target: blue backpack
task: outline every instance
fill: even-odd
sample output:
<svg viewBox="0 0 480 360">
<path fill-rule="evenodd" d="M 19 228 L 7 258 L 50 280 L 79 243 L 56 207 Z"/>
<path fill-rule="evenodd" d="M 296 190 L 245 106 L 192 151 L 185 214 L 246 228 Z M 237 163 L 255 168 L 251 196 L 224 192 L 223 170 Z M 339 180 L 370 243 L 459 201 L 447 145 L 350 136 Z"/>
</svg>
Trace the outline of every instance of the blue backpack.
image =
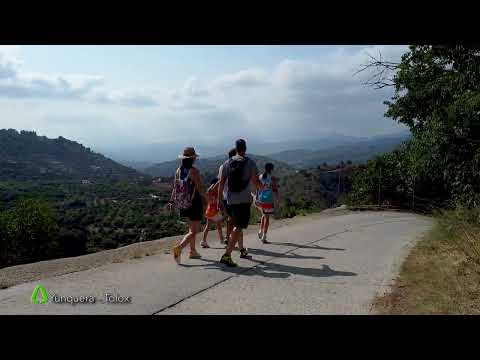
<svg viewBox="0 0 480 360">
<path fill-rule="evenodd" d="M 259 191 L 258 197 L 258 201 L 261 203 L 266 204 L 271 204 L 274 202 L 273 197 L 273 192 L 271 186 L 271 178 L 263 178 L 263 175 L 261 181 L 264 185 L 267 185 L 267 187 Z"/>
</svg>

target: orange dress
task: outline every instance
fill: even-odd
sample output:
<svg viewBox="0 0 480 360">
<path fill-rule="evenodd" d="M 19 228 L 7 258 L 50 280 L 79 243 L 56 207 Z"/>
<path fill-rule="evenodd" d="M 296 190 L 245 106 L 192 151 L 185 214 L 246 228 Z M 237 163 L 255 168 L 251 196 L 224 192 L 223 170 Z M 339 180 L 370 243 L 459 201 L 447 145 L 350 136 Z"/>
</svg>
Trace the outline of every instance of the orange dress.
<svg viewBox="0 0 480 360">
<path fill-rule="evenodd" d="M 218 202 L 217 204 L 218 196 L 218 192 L 216 191 L 209 190 L 207 194 L 208 198 L 208 204 L 207 208 L 205 212 L 205 216 L 208 218 L 212 218 L 219 213 Z"/>
</svg>

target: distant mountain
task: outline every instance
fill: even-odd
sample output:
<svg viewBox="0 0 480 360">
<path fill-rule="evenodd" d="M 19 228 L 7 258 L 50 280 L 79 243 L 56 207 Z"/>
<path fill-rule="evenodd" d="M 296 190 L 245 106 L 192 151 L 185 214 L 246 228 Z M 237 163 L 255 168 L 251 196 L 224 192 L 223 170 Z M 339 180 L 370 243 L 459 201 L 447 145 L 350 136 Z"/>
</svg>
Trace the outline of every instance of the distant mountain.
<svg viewBox="0 0 480 360">
<path fill-rule="evenodd" d="M 153 165 L 154 165 L 154 163 L 146 161 L 133 161 L 123 160 L 117 162 L 120 163 L 120 164 L 131 168 L 136 170 L 142 172 L 147 168 Z"/>
<path fill-rule="evenodd" d="M 235 139 L 228 139 L 228 141 L 220 137 L 215 143 L 204 143 L 200 141 L 192 144 L 181 143 L 145 144 L 136 146 L 116 147 L 97 146 L 96 150 L 123 164 L 127 164 L 140 170 L 142 169 L 135 164 L 138 162 L 158 163 L 168 161 L 177 157 L 182 151 L 185 146 L 194 146 L 197 152 L 201 154 L 202 158 L 207 158 L 226 155 L 233 144 Z M 364 140 L 364 138 L 354 137 L 332 133 L 313 139 L 291 140 L 272 142 L 264 142 L 246 139 L 247 141 L 248 152 L 262 156 L 281 151 L 297 149 L 318 150 L 343 145 L 350 144 Z"/>
<path fill-rule="evenodd" d="M 200 158 L 195 165 L 201 172 L 201 173 L 207 177 L 217 177 L 219 168 L 223 162 L 227 159 L 227 155 L 223 156 L 219 156 L 208 158 Z M 267 162 L 272 162 L 275 167 L 274 171 L 278 176 L 282 176 L 294 173 L 294 169 L 287 164 L 283 162 L 268 158 L 263 156 L 248 154 L 248 156 L 255 160 L 260 171 L 263 171 L 264 167 Z M 174 160 L 172 161 L 164 162 L 157 164 L 145 169 L 144 172 L 149 175 L 157 177 L 172 177 L 180 163 L 180 160 Z"/>
<path fill-rule="evenodd" d="M 405 133 L 390 135 L 373 137 L 369 139 L 349 144 L 315 151 L 304 149 L 300 149 L 283 151 L 270 154 L 267 156 L 273 159 L 284 162 L 295 168 L 302 169 L 316 167 L 324 163 L 331 164 L 336 164 L 342 161 L 346 162 L 349 160 L 355 163 L 360 163 L 371 159 L 376 156 L 390 151 L 397 147 L 402 142 L 409 138 L 409 134 Z"/>
<path fill-rule="evenodd" d="M 35 132 L 25 131 L 19 132 L 13 129 L 6 130 L 2 129 L 0 133 L 0 179 L 7 180 L 65 179 L 86 179 L 90 180 L 99 178 L 116 180 L 141 178 L 141 175 L 137 171 L 119 164 L 114 161 L 94 152 L 80 144 L 61 137 L 54 139 L 38 136 Z"/>
<path fill-rule="evenodd" d="M 114 148 L 110 147 L 97 146 L 96 149 L 102 153 L 123 164 L 129 164 L 133 167 L 141 170 L 141 167 L 138 167 L 139 163 L 149 163 L 150 165 L 171 160 L 177 157 L 183 150 L 185 146 L 190 146 L 190 144 L 167 144 L 142 144 L 137 146 L 119 147 Z M 211 157 L 223 154 L 227 154 L 229 149 L 228 145 L 222 146 L 220 145 L 214 146 L 198 144 L 193 144 L 197 153 L 201 154 L 202 157 Z"/>
</svg>

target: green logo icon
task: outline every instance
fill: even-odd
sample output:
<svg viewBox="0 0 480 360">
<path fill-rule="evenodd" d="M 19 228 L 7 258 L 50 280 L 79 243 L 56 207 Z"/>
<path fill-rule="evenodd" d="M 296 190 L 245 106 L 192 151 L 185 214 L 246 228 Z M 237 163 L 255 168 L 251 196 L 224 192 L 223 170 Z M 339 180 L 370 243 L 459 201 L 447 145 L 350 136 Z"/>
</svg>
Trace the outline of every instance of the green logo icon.
<svg viewBox="0 0 480 360">
<path fill-rule="evenodd" d="M 33 291 L 31 296 L 31 300 L 33 304 L 44 304 L 48 302 L 48 294 L 44 286 L 42 285 L 37 285 Z M 39 292 L 40 294 L 40 300 L 39 297 Z"/>
</svg>

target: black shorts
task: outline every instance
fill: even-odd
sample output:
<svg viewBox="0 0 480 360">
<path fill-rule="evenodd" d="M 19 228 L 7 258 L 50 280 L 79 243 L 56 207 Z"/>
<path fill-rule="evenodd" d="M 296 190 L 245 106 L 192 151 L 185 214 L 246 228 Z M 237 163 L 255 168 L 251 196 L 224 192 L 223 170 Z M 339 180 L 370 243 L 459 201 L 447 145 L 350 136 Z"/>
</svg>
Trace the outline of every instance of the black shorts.
<svg viewBox="0 0 480 360">
<path fill-rule="evenodd" d="M 201 221 L 203 217 L 203 204 L 200 196 L 196 193 L 192 201 L 192 205 L 189 208 L 180 210 L 180 216 L 183 217 L 187 218 L 191 221 Z"/>
<path fill-rule="evenodd" d="M 224 206 L 225 212 L 228 216 L 229 217 L 231 218 L 232 216 L 230 208 L 230 204 L 229 206 L 226 200 L 223 200 L 223 204 Z"/>
<path fill-rule="evenodd" d="M 251 203 L 244 203 L 240 204 L 234 204 L 228 205 L 231 213 L 231 216 L 234 226 L 243 229 L 247 229 L 247 228 L 249 224 L 251 211 Z"/>
</svg>

